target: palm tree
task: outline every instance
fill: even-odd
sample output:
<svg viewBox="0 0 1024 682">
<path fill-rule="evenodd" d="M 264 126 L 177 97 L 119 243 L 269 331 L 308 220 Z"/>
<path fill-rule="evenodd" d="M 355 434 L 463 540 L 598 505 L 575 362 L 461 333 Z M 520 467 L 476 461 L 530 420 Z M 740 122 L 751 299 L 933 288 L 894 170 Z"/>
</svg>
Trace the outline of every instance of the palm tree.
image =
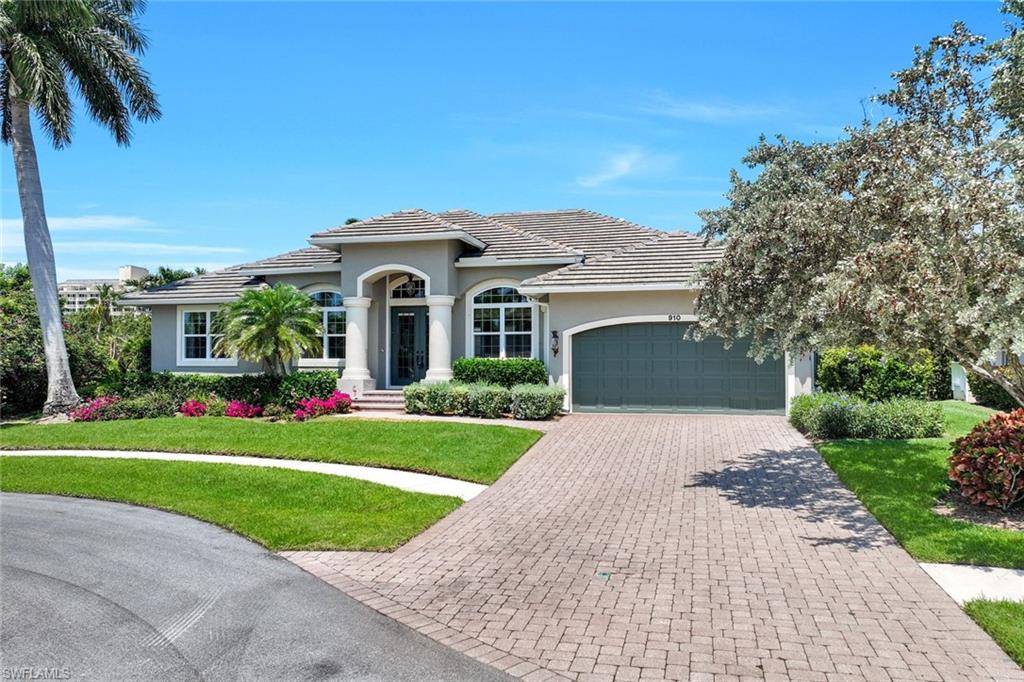
<svg viewBox="0 0 1024 682">
<path fill-rule="evenodd" d="M 322 316 L 319 309 L 309 296 L 293 286 L 279 282 L 274 287 L 246 291 L 238 300 L 222 305 L 216 317 L 214 333 L 221 334 L 214 347 L 216 354 L 225 356 L 237 354 L 241 359 L 261 363 L 267 371 L 286 375 L 290 370 L 290 362 L 309 352 L 320 352 L 322 340 Z"/>
<path fill-rule="evenodd" d="M 98 336 L 103 329 L 111 327 L 113 316 L 113 308 L 117 294 L 113 287 L 109 284 L 101 284 L 98 289 L 98 296 L 89 300 L 85 309 L 88 319 L 96 324 L 96 330 Z"/>
<path fill-rule="evenodd" d="M 141 279 L 135 280 L 126 280 L 125 285 L 129 290 L 140 289 L 146 289 L 167 284 L 195 276 L 199 276 L 205 274 L 207 270 L 201 267 L 197 267 L 192 270 L 178 269 L 166 266 L 160 266 L 155 273 L 150 273 Z"/>
<path fill-rule="evenodd" d="M 44 414 L 64 413 L 79 401 L 70 372 L 59 305 L 53 249 L 46 218 L 41 183 L 31 125 L 31 114 L 34 110 L 48 138 L 57 149 L 70 144 L 73 114 L 69 85 L 79 92 L 91 116 L 112 132 L 118 144 L 129 144 L 132 119 L 148 121 L 161 115 L 149 79 L 136 58 L 144 49 L 147 43 L 135 20 L 143 4 L 138 0 L 1 0 L 0 5 L 0 140 L 12 146 L 21 207 L 27 258 L 43 333 L 48 385 Z"/>
</svg>

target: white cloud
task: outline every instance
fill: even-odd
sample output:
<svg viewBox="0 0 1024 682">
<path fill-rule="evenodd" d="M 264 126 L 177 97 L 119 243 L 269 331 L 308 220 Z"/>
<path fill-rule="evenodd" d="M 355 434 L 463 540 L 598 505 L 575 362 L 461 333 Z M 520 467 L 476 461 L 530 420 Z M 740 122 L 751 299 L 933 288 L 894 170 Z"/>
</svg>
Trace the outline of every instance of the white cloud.
<svg viewBox="0 0 1024 682">
<path fill-rule="evenodd" d="M 595 173 L 578 178 L 576 184 L 581 187 L 590 189 L 604 186 L 624 178 L 639 175 L 647 175 L 663 172 L 671 168 L 675 162 L 675 157 L 666 155 L 649 153 L 639 149 L 630 149 L 608 156 Z"/>
<path fill-rule="evenodd" d="M 648 114 L 677 119 L 709 123 L 768 118 L 782 113 L 783 109 L 777 106 L 761 104 L 695 100 L 680 98 L 662 91 L 656 91 L 648 95 L 638 109 Z"/>
<path fill-rule="evenodd" d="M 80 216 L 54 216 L 46 218 L 48 226 L 51 231 L 82 231 L 87 230 L 151 232 L 164 232 L 168 230 L 155 227 L 151 221 L 135 216 L 101 215 L 84 215 Z M 0 218 L 0 227 L 5 231 L 21 231 L 23 226 L 22 218 Z"/>
<path fill-rule="evenodd" d="M 159 256 L 173 254 L 198 255 L 221 254 L 236 254 L 245 252 L 245 248 L 235 247 L 210 246 L 170 243 L 112 241 L 72 241 L 55 243 L 55 253 L 103 253 Z"/>
</svg>

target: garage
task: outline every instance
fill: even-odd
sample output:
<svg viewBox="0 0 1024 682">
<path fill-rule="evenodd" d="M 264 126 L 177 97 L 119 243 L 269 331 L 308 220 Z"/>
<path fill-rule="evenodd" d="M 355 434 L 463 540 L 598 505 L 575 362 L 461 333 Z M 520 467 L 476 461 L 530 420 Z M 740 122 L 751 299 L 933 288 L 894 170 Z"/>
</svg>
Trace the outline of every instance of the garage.
<svg viewBox="0 0 1024 682">
<path fill-rule="evenodd" d="M 785 368 L 782 359 L 769 359 L 760 365 L 747 356 L 749 343 L 738 342 L 726 350 L 718 338 L 697 342 L 685 338 L 689 324 L 663 322 L 623 324 L 596 328 L 574 334 L 572 341 L 571 375 L 573 409 L 579 411 L 627 411 L 775 413 L 785 413 Z"/>
</svg>

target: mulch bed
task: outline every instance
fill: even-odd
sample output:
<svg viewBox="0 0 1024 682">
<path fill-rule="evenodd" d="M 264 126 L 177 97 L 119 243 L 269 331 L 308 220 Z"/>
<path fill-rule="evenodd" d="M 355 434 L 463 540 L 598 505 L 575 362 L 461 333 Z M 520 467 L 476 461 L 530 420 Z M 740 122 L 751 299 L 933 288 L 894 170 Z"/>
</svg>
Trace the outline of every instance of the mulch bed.
<svg viewBox="0 0 1024 682">
<path fill-rule="evenodd" d="M 976 506 L 967 501 L 957 492 L 952 490 L 939 498 L 933 511 L 941 516 L 971 523 L 1020 532 L 1024 532 L 1024 506 L 1019 505 L 1007 512 L 994 508 Z"/>
</svg>

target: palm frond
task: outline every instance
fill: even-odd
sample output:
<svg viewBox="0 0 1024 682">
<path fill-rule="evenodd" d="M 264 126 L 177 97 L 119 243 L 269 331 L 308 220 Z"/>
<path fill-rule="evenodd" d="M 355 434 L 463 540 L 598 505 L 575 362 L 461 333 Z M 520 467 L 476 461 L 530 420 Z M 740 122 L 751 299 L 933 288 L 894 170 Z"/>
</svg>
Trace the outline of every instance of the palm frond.
<svg viewBox="0 0 1024 682">
<path fill-rule="evenodd" d="M 55 146 L 60 147 L 70 142 L 73 109 L 68 93 L 68 80 L 82 96 L 92 117 L 111 131 L 119 144 L 130 142 L 132 118 L 147 121 L 159 118 L 160 109 L 148 75 L 135 56 L 146 49 L 146 39 L 135 19 L 145 4 L 136 0 L 5 0 L 0 6 L 0 47 L 8 87 L 0 97 L 3 141 L 9 141 L 9 97 L 14 96 L 28 100 Z"/>
</svg>

